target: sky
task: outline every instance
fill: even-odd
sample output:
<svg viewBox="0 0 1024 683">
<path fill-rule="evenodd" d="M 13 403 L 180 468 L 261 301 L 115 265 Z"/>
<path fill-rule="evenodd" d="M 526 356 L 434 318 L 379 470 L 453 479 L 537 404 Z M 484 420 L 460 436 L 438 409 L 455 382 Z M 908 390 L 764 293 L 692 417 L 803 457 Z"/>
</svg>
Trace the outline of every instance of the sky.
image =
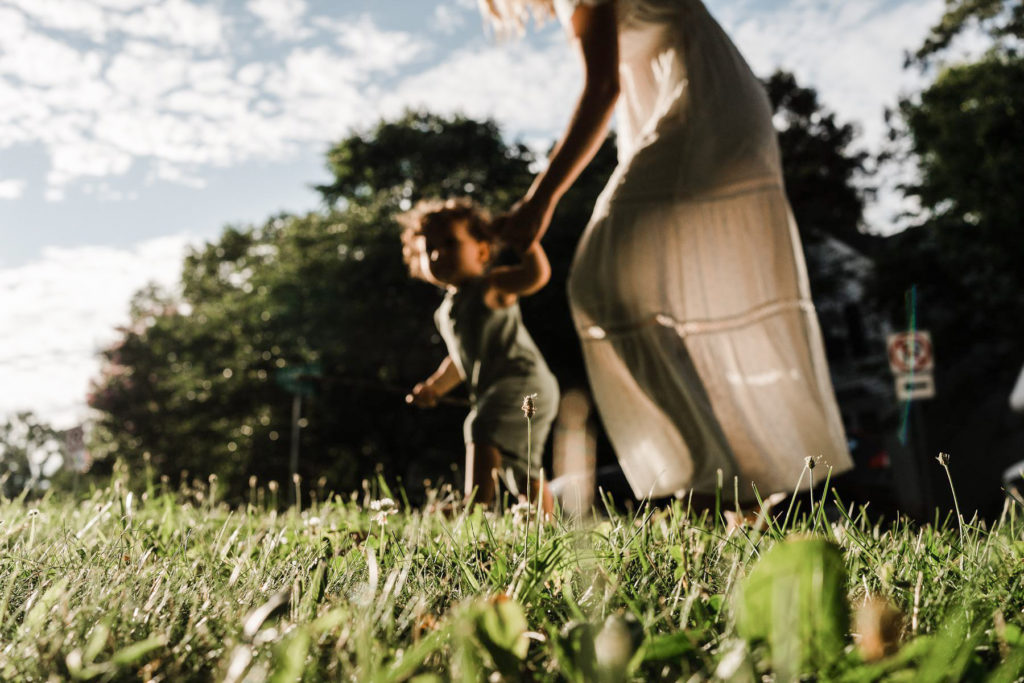
<svg viewBox="0 0 1024 683">
<path fill-rule="evenodd" d="M 30 409 L 62 429 L 84 420 L 87 383 L 98 371 L 97 350 L 116 338 L 116 326 L 127 321 L 130 296 L 150 281 L 174 290 L 186 248 L 217 238 L 225 225 L 247 225 L 281 212 L 306 212 L 319 206 L 313 185 L 328 180 L 323 157 L 331 142 L 411 106 L 497 119 L 506 135 L 546 150 L 565 124 L 579 86 L 580 69 L 560 26 L 552 21 L 518 41 L 496 41 L 483 31 L 475 0 L 0 0 L 0 415 Z M 923 75 L 902 68 L 904 53 L 917 47 L 942 14 L 943 0 L 706 0 L 709 7 L 760 76 L 781 68 L 794 72 L 800 84 L 816 88 L 824 105 L 860 129 L 857 146 L 876 152 L 884 142 L 884 109 L 923 85 Z M 899 200 L 890 181 L 866 212 L 867 230 L 892 233 Z"/>
</svg>

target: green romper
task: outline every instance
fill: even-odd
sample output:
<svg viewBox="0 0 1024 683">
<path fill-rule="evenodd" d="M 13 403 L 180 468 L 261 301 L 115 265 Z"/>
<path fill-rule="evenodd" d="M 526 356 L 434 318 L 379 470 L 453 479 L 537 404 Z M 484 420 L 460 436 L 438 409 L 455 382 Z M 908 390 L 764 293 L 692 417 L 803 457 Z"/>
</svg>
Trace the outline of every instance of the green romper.
<svg viewBox="0 0 1024 683">
<path fill-rule="evenodd" d="M 464 441 L 491 444 L 503 452 L 503 467 L 512 468 L 518 481 L 527 473 L 527 449 L 529 443 L 534 479 L 538 476 L 544 444 L 558 410 L 559 392 L 557 381 L 523 323 L 518 303 L 496 310 L 486 306 L 482 279 L 476 279 L 463 284 L 458 290 L 449 290 L 435 314 L 435 323 L 462 378 L 467 382 L 472 408 L 464 424 Z M 528 438 L 527 420 L 521 409 L 524 396 L 535 393 L 535 413 Z"/>
</svg>

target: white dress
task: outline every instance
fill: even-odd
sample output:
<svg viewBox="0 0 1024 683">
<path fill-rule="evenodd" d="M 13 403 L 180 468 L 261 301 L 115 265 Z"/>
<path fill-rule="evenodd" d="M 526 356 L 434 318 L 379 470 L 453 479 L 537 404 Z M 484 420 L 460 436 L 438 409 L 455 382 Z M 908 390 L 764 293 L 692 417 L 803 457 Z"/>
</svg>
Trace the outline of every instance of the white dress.
<svg viewBox="0 0 1024 683">
<path fill-rule="evenodd" d="M 828 465 L 835 475 L 852 465 L 829 374 L 796 227 L 783 187 L 777 142 L 766 93 L 728 37 L 699 0 L 619 0 L 617 4 L 621 92 L 617 112 L 619 165 L 599 199 L 579 246 L 570 276 L 569 297 L 597 407 L 626 476 L 637 497 L 666 495 L 685 489 L 713 493 L 720 477 L 728 497 L 738 477 L 740 499 L 753 500 L 752 483 L 762 495 L 795 489 L 808 456 L 821 457 L 814 479 L 821 481 Z M 564 25 L 581 0 L 554 0 Z"/>
</svg>

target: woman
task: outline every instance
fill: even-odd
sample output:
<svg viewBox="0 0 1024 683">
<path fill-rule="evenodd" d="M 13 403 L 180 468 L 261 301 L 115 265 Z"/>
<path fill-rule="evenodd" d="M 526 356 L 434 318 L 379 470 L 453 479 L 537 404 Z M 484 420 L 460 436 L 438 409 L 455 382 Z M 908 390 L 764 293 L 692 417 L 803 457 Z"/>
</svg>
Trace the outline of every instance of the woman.
<svg viewBox="0 0 1024 683">
<path fill-rule="evenodd" d="M 568 128 L 543 171 L 505 221 L 505 238 L 524 247 L 544 235 L 557 202 L 599 147 L 614 107 L 618 102 L 619 164 L 599 200 L 578 248 L 570 278 L 569 296 L 597 406 L 629 483 L 637 497 L 666 495 L 684 489 L 710 494 L 722 482 L 729 497 L 738 478 L 740 500 L 753 500 L 752 483 L 762 495 L 792 489 L 801 478 L 806 457 L 820 458 L 837 473 L 850 468 L 851 462 L 828 371 L 797 233 L 784 192 L 776 138 L 766 93 L 730 40 L 698 0 L 487 0 L 487 13 L 505 28 L 520 24 L 527 5 L 536 13 L 554 8 L 582 57 L 586 81 Z"/>
</svg>

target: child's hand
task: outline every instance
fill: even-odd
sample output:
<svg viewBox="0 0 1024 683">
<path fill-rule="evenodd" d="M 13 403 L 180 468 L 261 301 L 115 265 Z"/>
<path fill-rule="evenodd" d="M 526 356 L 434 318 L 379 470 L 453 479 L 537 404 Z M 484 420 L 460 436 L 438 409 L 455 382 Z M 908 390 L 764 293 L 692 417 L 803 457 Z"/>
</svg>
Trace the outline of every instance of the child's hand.
<svg viewBox="0 0 1024 683">
<path fill-rule="evenodd" d="M 431 385 L 421 382 L 414 386 L 410 394 L 406 395 L 406 402 L 423 408 L 428 408 L 435 407 L 438 402 L 438 395 L 435 389 Z"/>
</svg>

